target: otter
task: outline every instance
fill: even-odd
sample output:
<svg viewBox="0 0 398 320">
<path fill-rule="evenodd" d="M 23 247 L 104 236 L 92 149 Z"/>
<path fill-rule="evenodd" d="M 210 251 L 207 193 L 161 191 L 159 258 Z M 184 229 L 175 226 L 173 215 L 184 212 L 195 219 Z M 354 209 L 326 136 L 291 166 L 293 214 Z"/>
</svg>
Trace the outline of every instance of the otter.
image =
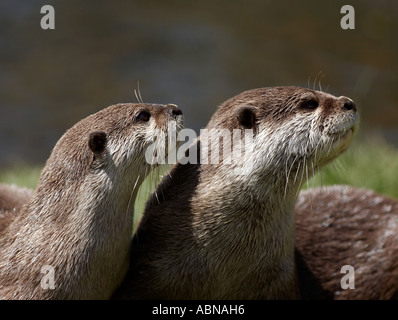
<svg viewBox="0 0 398 320">
<path fill-rule="evenodd" d="M 221 159 L 220 163 L 177 163 L 160 183 L 148 201 L 141 221 L 133 237 L 129 271 L 123 283 L 113 295 L 114 299 L 299 299 L 295 260 L 295 226 L 294 207 L 299 190 L 304 181 L 326 164 L 333 160 L 346 150 L 356 129 L 358 115 L 354 101 L 344 97 L 338 97 L 322 92 L 296 87 L 268 87 L 246 91 L 222 103 L 212 117 L 205 129 L 226 129 L 252 133 L 252 152 L 246 152 L 235 161 L 229 164 Z M 196 152 L 198 158 L 204 141 L 202 134 L 194 143 L 187 153 Z M 245 145 L 246 137 L 236 140 L 234 144 Z M 209 148 L 211 153 L 218 153 L 213 148 Z"/>
<path fill-rule="evenodd" d="M 108 299 L 122 280 L 128 268 L 134 209 L 134 201 L 138 187 L 151 169 L 145 155 L 146 148 L 156 140 L 159 145 L 165 139 L 156 139 L 157 135 L 168 136 L 168 124 L 175 120 L 177 129 L 182 127 L 182 111 L 174 105 L 140 104 L 121 103 L 106 108 L 80 121 L 65 133 L 56 144 L 41 174 L 37 187 L 29 201 L 22 207 L 0 237 L 0 299 Z"/>
<path fill-rule="evenodd" d="M 398 299 L 398 201 L 370 190 L 348 186 L 337 185 L 306 190 L 300 193 L 296 207 L 296 250 L 300 292 L 302 299 Z M 352 274 L 351 282 L 352 288 L 346 286 L 343 277 L 348 276 L 348 271 L 342 271 L 343 266 L 350 266 Z"/>
<path fill-rule="evenodd" d="M 0 182 L 0 238 L 2 233 L 13 220 L 16 216 L 23 205 L 27 203 L 33 194 L 33 190 L 26 188 L 19 187 L 15 185 L 7 185 Z"/>
</svg>

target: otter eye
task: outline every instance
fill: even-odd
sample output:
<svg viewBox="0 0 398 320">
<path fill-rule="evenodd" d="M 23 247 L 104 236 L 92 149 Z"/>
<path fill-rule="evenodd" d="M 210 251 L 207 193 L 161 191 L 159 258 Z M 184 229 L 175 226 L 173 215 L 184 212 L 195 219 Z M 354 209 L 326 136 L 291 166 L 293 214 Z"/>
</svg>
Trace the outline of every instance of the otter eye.
<svg viewBox="0 0 398 320">
<path fill-rule="evenodd" d="M 141 111 L 136 118 L 138 120 L 146 122 L 149 121 L 151 115 L 150 114 L 148 111 Z"/>
<path fill-rule="evenodd" d="M 309 110 L 313 110 L 317 108 L 319 105 L 319 103 L 317 101 L 313 100 L 306 100 L 301 103 L 300 108 Z"/>
</svg>

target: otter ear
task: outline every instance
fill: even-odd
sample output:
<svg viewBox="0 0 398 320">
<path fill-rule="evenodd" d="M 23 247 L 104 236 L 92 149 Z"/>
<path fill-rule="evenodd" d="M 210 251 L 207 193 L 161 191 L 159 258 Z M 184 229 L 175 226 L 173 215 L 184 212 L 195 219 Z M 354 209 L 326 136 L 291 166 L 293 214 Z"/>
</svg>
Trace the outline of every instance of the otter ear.
<svg viewBox="0 0 398 320">
<path fill-rule="evenodd" d="M 98 156 L 103 153 L 104 149 L 105 150 L 107 139 L 106 133 L 101 131 L 90 132 L 88 143 L 89 147 L 94 154 Z"/>
<path fill-rule="evenodd" d="M 243 106 L 238 109 L 236 114 L 239 123 L 243 129 L 252 129 L 255 127 L 256 119 L 255 110 L 253 107 L 249 106 Z"/>
</svg>

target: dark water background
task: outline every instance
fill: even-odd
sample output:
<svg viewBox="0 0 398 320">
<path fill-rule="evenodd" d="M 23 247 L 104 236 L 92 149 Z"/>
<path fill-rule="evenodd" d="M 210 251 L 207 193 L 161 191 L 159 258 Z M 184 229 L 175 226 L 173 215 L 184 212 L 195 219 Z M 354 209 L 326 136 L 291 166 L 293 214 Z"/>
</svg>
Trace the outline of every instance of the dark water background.
<svg viewBox="0 0 398 320">
<path fill-rule="evenodd" d="M 43 163 L 48 157 L 53 146 L 65 130 L 84 117 L 114 103 L 123 102 L 136 102 L 134 94 L 138 81 L 144 101 L 154 103 L 175 103 L 183 109 L 186 127 L 198 130 L 206 125 L 215 108 L 226 99 L 247 89 L 267 86 L 288 85 L 322 88 L 333 94 L 349 96 L 355 100 L 361 111 L 361 131 L 379 131 L 392 143 L 398 145 L 398 0 L 373 1 L 369 0 L 355 1 L 230 1 L 222 0 L 178 1 L 147 0 L 143 1 L 78 1 L 0 0 L 0 167 L 16 163 Z M 55 9 L 55 30 L 40 29 L 41 6 L 51 4 Z M 345 3 L 355 7 L 355 30 L 342 30 L 340 9 Z"/>
</svg>

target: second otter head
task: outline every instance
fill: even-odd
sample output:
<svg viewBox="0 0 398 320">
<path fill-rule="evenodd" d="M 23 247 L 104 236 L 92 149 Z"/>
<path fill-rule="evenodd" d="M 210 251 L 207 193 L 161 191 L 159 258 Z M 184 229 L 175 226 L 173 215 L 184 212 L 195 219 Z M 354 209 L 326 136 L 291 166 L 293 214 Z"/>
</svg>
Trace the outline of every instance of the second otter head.
<svg viewBox="0 0 398 320">
<path fill-rule="evenodd" d="M 208 124 L 207 128 L 248 129 L 253 131 L 253 150 L 241 160 L 244 166 L 251 164 L 254 174 L 267 177 L 267 181 L 287 180 L 288 183 L 300 181 L 299 176 L 305 172 L 307 178 L 314 173 L 321 167 L 333 160 L 348 148 L 354 133 L 357 127 L 358 117 L 356 106 L 351 99 L 344 97 L 337 97 L 326 93 L 298 87 L 271 87 L 246 91 L 228 100 L 221 105 Z"/>
<path fill-rule="evenodd" d="M 77 180 L 82 180 L 84 176 L 90 172 L 101 170 L 108 172 L 113 179 L 124 176 L 126 180 L 130 177 L 139 176 L 143 178 L 148 174 L 152 165 L 145 160 L 145 151 L 154 140 L 157 134 L 162 133 L 167 137 L 169 124 L 175 120 L 177 131 L 183 127 L 182 111 L 176 105 L 140 104 L 116 104 L 87 117 L 76 124 L 63 135 L 54 148 L 43 173 L 47 182 L 49 178 L 54 181 L 53 187 L 59 185 L 61 189 Z"/>
<path fill-rule="evenodd" d="M 167 140 L 170 126 L 174 123 L 175 135 L 183 126 L 183 122 L 182 111 L 175 105 L 170 104 L 166 105 L 144 104 L 128 105 L 122 104 L 113 107 L 116 110 L 107 110 L 114 116 L 110 124 L 97 122 L 95 126 L 95 131 L 92 130 L 88 136 L 88 146 L 94 155 L 94 159 L 104 157 L 118 167 L 124 165 L 127 169 L 132 163 L 136 167 L 142 166 L 146 167 L 151 164 L 144 156 L 148 147 L 155 142 L 159 149 L 168 149 Z"/>
</svg>

